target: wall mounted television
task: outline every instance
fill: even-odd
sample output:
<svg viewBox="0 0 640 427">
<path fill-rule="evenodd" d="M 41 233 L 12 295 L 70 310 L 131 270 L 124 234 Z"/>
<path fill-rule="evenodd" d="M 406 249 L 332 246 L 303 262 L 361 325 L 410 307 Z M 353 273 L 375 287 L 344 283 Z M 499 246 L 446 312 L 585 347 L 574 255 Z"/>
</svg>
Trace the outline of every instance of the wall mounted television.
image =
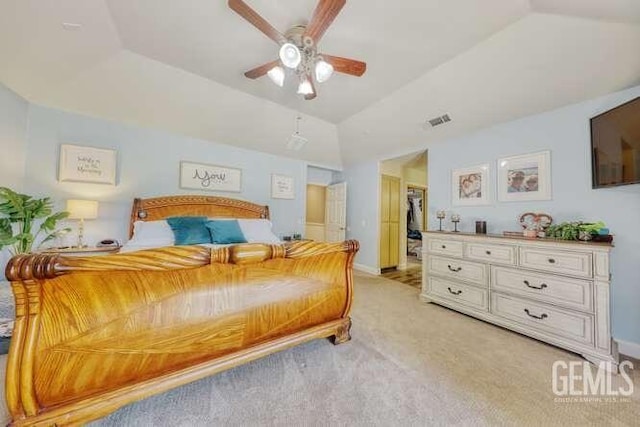
<svg viewBox="0 0 640 427">
<path fill-rule="evenodd" d="M 592 182 L 593 188 L 601 188 L 622 185 L 640 183 L 640 96 L 613 109 L 591 118 Z"/>
</svg>

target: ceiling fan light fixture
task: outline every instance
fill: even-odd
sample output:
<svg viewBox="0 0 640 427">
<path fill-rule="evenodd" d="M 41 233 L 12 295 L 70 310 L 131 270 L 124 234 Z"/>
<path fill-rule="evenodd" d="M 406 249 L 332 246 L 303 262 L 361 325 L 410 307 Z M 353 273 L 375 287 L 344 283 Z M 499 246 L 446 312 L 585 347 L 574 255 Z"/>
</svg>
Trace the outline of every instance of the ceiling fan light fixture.
<svg viewBox="0 0 640 427">
<path fill-rule="evenodd" d="M 315 68 L 315 75 L 317 82 L 322 83 L 327 81 L 332 75 L 334 70 L 333 66 L 329 63 L 321 59 L 316 63 Z"/>
<path fill-rule="evenodd" d="M 309 95 L 314 93 L 313 88 L 310 82 L 307 78 L 304 78 L 300 83 L 298 87 L 297 93 L 300 94 L 305 95 Z"/>
<path fill-rule="evenodd" d="M 301 53 L 297 46 L 292 43 L 286 43 L 281 46 L 279 51 L 279 55 L 280 59 L 285 66 L 293 69 L 297 68 L 300 63 L 302 58 Z"/>
<path fill-rule="evenodd" d="M 285 74 L 283 68 L 279 66 L 276 66 L 267 72 L 268 77 L 272 80 L 273 83 L 280 87 L 283 87 L 285 78 Z"/>
</svg>

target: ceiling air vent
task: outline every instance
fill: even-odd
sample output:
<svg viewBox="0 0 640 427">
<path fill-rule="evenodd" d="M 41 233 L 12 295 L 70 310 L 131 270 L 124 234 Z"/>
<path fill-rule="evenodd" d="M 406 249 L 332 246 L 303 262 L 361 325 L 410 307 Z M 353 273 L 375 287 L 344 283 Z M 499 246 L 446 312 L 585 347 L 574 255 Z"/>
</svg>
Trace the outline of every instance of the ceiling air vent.
<svg viewBox="0 0 640 427">
<path fill-rule="evenodd" d="M 433 127 L 452 121 L 448 113 L 443 115 L 426 121 Z"/>
</svg>

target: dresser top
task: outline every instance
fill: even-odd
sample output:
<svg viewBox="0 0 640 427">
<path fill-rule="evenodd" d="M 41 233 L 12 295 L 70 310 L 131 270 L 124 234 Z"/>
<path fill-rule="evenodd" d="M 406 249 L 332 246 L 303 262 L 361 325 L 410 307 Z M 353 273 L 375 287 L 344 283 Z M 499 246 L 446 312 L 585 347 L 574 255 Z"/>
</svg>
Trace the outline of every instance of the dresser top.
<svg viewBox="0 0 640 427">
<path fill-rule="evenodd" d="M 575 240 L 564 240 L 549 238 L 526 238 L 522 236 L 508 236 L 497 234 L 480 234 L 464 232 L 440 231 L 423 231 L 422 233 L 432 236 L 453 237 L 487 238 L 496 239 L 500 239 L 512 241 L 519 241 L 531 243 L 546 243 L 570 245 L 576 245 L 581 246 L 609 248 L 613 247 L 613 243 L 605 242 L 579 241 Z"/>
</svg>

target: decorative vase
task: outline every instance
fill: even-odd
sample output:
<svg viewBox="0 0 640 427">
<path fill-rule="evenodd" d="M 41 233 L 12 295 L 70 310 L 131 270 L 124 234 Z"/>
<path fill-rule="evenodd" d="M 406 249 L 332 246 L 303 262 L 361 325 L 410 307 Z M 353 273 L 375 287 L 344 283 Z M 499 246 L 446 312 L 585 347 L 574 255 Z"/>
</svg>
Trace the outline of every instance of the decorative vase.
<svg viewBox="0 0 640 427">
<path fill-rule="evenodd" d="M 578 239 L 582 241 L 591 241 L 593 238 L 592 234 L 590 232 L 582 230 L 579 230 L 578 235 Z"/>
</svg>

